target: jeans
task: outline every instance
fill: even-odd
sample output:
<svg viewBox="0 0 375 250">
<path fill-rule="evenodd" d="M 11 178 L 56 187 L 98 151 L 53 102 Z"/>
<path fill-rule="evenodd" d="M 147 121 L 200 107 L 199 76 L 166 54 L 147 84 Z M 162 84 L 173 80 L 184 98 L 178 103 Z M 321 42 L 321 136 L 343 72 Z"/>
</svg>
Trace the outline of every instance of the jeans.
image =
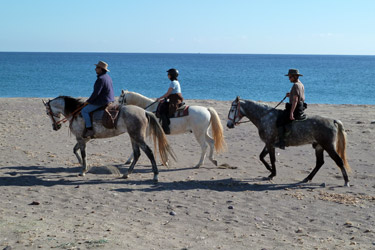
<svg viewBox="0 0 375 250">
<path fill-rule="evenodd" d="M 81 113 L 85 121 L 85 124 L 86 128 L 91 128 L 92 126 L 92 122 L 89 113 L 90 113 L 102 107 L 102 106 L 95 105 L 91 104 L 87 104 L 81 111 Z"/>
</svg>

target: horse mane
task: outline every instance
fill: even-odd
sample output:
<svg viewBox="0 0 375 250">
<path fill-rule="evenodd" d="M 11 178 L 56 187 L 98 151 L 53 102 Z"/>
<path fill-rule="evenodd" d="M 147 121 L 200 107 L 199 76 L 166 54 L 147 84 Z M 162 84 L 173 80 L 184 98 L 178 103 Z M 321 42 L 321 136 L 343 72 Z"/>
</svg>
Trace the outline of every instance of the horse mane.
<svg viewBox="0 0 375 250">
<path fill-rule="evenodd" d="M 277 110 L 277 109 L 273 107 L 268 104 L 261 101 L 245 100 L 244 100 L 245 102 L 252 103 L 257 106 L 261 108 L 263 111 L 264 112 L 270 112 L 272 110 Z"/>
<path fill-rule="evenodd" d="M 74 112 L 76 110 L 85 103 L 84 102 L 82 99 L 78 98 L 74 98 L 70 96 L 60 96 L 57 98 L 61 98 L 64 99 L 65 103 L 64 111 L 66 114 L 70 114 Z"/>
<path fill-rule="evenodd" d="M 154 102 L 153 100 L 138 93 L 130 91 L 126 91 L 125 94 L 129 96 L 126 97 L 127 100 L 127 104 L 136 105 L 144 108 L 145 107 L 151 103 Z"/>
</svg>

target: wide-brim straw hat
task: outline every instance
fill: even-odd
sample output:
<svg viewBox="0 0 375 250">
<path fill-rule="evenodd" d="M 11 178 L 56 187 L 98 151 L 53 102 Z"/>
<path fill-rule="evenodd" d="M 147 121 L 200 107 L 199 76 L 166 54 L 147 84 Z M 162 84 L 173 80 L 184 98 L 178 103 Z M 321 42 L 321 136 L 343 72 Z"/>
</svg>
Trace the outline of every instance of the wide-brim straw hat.
<svg viewBox="0 0 375 250">
<path fill-rule="evenodd" d="M 304 75 L 300 74 L 298 69 L 289 69 L 288 74 L 284 75 L 286 76 L 293 75 L 303 76 Z"/>
<path fill-rule="evenodd" d="M 110 71 L 108 68 L 108 64 L 107 63 L 103 61 L 99 61 L 97 64 L 93 64 L 96 65 L 98 67 L 99 67 L 108 72 Z"/>
</svg>

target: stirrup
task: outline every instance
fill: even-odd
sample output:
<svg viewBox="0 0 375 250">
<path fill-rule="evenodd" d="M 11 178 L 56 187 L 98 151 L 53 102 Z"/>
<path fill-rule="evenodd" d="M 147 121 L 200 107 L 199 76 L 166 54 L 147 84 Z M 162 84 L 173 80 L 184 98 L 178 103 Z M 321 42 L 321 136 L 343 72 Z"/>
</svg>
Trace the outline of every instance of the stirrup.
<svg viewBox="0 0 375 250">
<path fill-rule="evenodd" d="M 95 134 L 94 130 L 92 129 L 86 129 L 86 130 L 83 136 L 85 138 L 93 137 Z"/>
</svg>

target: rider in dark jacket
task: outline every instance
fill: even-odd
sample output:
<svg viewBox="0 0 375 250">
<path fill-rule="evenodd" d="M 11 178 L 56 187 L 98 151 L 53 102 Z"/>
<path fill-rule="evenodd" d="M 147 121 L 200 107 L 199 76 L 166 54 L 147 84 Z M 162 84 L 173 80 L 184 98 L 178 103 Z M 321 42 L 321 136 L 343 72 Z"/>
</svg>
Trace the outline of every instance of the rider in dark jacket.
<svg viewBox="0 0 375 250">
<path fill-rule="evenodd" d="M 95 64 L 96 66 L 95 70 L 97 74 L 97 79 L 95 83 L 93 92 L 89 98 L 86 102 L 86 106 L 82 109 L 81 113 L 85 121 L 86 130 L 84 134 L 84 138 L 91 137 L 95 134 L 92 126 L 92 122 L 89 113 L 94 111 L 115 101 L 114 96 L 113 84 L 111 77 L 107 74 L 108 70 L 108 64 L 102 61 L 99 61 L 98 64 Z"/>
</svg>

